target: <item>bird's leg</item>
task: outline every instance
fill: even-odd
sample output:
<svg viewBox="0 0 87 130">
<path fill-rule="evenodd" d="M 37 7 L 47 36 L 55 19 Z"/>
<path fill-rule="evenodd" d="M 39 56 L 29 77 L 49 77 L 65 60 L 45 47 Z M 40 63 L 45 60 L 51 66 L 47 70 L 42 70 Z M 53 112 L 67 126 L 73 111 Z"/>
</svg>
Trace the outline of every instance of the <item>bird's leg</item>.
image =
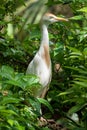
<svg viewBox="0 0 87 130">
<path fill-rule="evenodd" d="M 39 127 L 40 126 L 46 126 L 48 123 L 46 119 L 41 116 L 38 120 Z"/>
<path fill-rule="evenodd" d="M 40 108 L 40 113 L 41 115 L 38 120 L 39 126 L 46 126 L 47 125 L 47 121 L 42 115 L 42 110 Z"/>
<path fill-rule="evenodd" d="M 47 125 L 47 121 L 42 115 L 39 119 L 39 125 L 42 126 L 46 126 Z M 48 90 L 48 87 L 45 87 L 43 90 L 43 92 L 40 96 L 40 98 L 44 98 Z M 41 116 L 42 114 L 42 110 L 40 110 Z"/>
<path fill-rule="evenodd" d="M 43 90 L 40 96 L 40 98 L 45 98 L 47 92 L 49 88 L 48 87 L 47 85 Z"/>
</svg>

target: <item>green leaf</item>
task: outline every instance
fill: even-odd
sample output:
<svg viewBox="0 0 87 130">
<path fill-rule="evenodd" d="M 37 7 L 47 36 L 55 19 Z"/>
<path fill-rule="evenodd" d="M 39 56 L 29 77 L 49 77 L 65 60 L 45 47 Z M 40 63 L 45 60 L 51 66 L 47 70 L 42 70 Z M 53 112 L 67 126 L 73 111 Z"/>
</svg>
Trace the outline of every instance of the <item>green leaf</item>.
<svg viewBox="0 0 87 130">
<path fill-rule="evenodd" d="M 39 78 L 35 75 L 24 75 L 26 76 L 22 79 L 27 82 L 27 86 L 31 86 L 35 84 L 39 83 Z"/>
<path fill-rule="evenodd" d="M 79 10 L 76 11 L 78 11 L 87 13 L 87 7 L 84 7 Z"/>
<path fill-rule="evenodd" d="M 56 47 L 54 50 L 54 56 L 58 55 L 59 53 L 59 56 L 61 52 L 62 53 L 64 47 L 62 43 L 58 43 L 57 42 Z"/>
<path fill-rule="evenodd" d="M 22 82 L 17 81 L 16 82 L 14 78 L 13 80 L 9 80 L 4 82 L 7 83 L 7 84 L 17 86 L 23 89 L 23 87 L 21 86 L 23 86 Z"/>
<path fill-rule="evenodd" d="M 85 103 L 80 103 L 82 104 L 77 104 L 77 105 L 72 107 L 69 111 L 70 114 L 77 112 L 86 106 L 87 106 L 87 104 Z"/>
<path fill-rule="evenodd" d="M 1 76 L 7 78 L 5 79 L 10 79 L 14 78 L 14 72 L 13 68 L 9 67 L 11 66 L 4 66 L 6 65 L 2 66 L 0 70 L 0 74 Z"/>
<path fill-rule="evenodd" d="M 83 54 L 87 56 L 87 46 L 85 49 L 84 47 Z"/>
<path fill-rule="evenodd" d="M 17 130 L 25 130 L 25 127 L 20 124 L 19 123 L 18 121 L 10 119 L 8 119 L 7 122 L 12 126 L 17 128 Z"/>
<path fill-rule="evenodd" d="M 35 91 L 35 88 L 39 88 L 40 86 L 39 82 L 39 78 L 37 76 L 33 75 L 24 75 L 23 73 L 19 73 L 15 75 L 14 79 L 4 81 L 5 83 L 16 86 L 20 87 L 22 90 L 26 91 L 30 91 L 33 86 Z"/>
<path fill-rule="evenodd" d="M 51 112 L 53 113 L 53 109 L 51 105 L 50 106 L 49 102 L 44 99 L 40 98 L 37 99 L 41 102 L 39 103 L 41 103 L 48 107 Z"/>
<path fill-rule="evenodd" d="M 68 19 L 73 20 L 82 20 L 84 17 L 81 15 L 77 15 L 79 16 L 74 16 Z"/>
<path fill-rule="evenodd" d="M 71 94 L 73 91 L 65 91 L 67 92 L 62 92 L 57 95 L 60 96 Z"/>
<path fill-rule="evenodd" d="M 5 108 L 5 106 L 0 106 L 0 110 L 4 110 Z"/>
<path fill-rule="evenodd" d="M 72 81 L 76 84 L 80 86 L 78 87 L 82 87 L 87 88 L 87 80 L 86 82 L 76 81 Z"/>
<path fill-rule="evenodd" d="M 10 119 L 8 119 L 7 121 L 12 127 L 14 123 L 14 120 Z"/>
<path fill-rule="evenodd" d="M 11 110 L 6 110 L 2 109 L 1 111 L 0 109 L 0 115 L 7 116 L 13 115 L 18 116 L 17 113 Z"/>
<path fill-rule="evenodd" d="M 1 100 L 0 104 L 4 105 L 10 103 L 19 103 L 21 100 L 17 98 L 9 97 L 4 97 L 2 101 Z"/>
<path fill-rule="evenodd" d="M 67 46 L 68 49 L 74 52 L 76 52 L 81 54 L 81 51 L 78 49 L 74 47 Z"/>
<path fill-rule="evenodd" d="M 18 130 L 25 130 L 25 127 L 21 125 L 18 121 L 15 121 L 15 125 L 17 129 Z"/>
<path fill-rule="evenodd" d="M 40 113 L 41 105 L 37 98 L 31 97 L 30 95 L 29 102 L 34 109 L 36 112 L 37 110 L 38 115 Z"/>
</svg>

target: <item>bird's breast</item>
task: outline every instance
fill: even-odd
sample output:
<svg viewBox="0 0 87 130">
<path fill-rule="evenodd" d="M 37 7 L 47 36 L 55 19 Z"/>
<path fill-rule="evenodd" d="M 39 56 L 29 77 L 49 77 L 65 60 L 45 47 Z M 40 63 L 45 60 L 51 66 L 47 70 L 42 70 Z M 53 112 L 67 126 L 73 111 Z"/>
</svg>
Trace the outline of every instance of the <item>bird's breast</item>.
<svg viewBox="0 0 87 130">
<path fill-rule="evenodd" d="M 49 45 L 47 44 L 43 44 L 38 53 L 38 58 L 39 56 L 38 60 L 39 58 L 38 67 L 39 67 L 38 71 L 38 75 L 40 78 L 40 82 L 44 88 L 46 86 L 50 83 L 51 79 L 51 61 L 49 51 Z"/>
<path fill-rule="evenodd" d="M 51 63 L 49 51 L 49 46 L 45 44 L 44 43 L 43 48 L 42 59 L 44 60 L 46 65 L 47 65 L 48 69 L 50 66 L 50 61 Z"/>
<path fill-rule="evenodd" d="M 50 83 L 51 79 L 51 61 L 50 64 L 49 69 L 47 66 L 44 61 L 45 60 L 41 60 L 41 64 L 39 66 L 38 76 L 40 77 L 40 82 L 44 88 L 46 86 Z"/>
</svg>

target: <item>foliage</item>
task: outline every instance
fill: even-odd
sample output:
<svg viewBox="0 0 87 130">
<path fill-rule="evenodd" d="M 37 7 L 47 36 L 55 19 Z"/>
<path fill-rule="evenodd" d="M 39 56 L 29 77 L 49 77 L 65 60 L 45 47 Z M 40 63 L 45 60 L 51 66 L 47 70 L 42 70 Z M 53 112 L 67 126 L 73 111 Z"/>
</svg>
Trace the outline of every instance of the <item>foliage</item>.
<svg viewBox="0 0 87 130">
<path fill-rule="evenodd" d="M 58 43 L 56 43 L 55 47 L 52 53 L 52 56 L 55 63 L 61 63 L 62 69 L 63 70 L 58 73 L 53 75 L 52 88 L 51 92 L 50 90 L 49 92 L 49 96 L 52 95 L 51 98 L 52 101 L 50 102 L 54 103 L 54 108 L 55 110 L 57 105 L 57 112 L 59 113 L 66 118 L 70 119 L 69 120 L 68 125 L 69 130 L 74 129 L 78 130 L 81 129 L 87 130 L 86 122 L 87 118 L 86 110 L 87 104 L 86 105 L 87 99 L 87 88 L 86 84 L 87 76 L 87 37 L 86 23 L 85 22 L 87 19 L 86 13 L 87 9 L 86 7 L 84 7 L 80 9 L 77 9 L 77 15 L 69 19 L 73 22 L 68 25 L 66 25 L 66 31 L 65 31 L 63 26 L 62 31 L 61 30 L 59 36 L 56 36 Z M 71 116 L 73 113 L 77 113 L 78 115 L 78 123 L 76 122 L 70 121 L 71 117 Z M 60 29 L 62 26 L 64 25 L 60 25 Z M 61 32 L 64 31 L 63 34 Z M 72 3 L 71 7 L 73 5 Z M 78 14 L 79 11 L 79 16 Z M 56 27 L 57 29 L 57 24 Z"/>
<path fill-rule="evenodd" d="M 20 73 L 14 72 L 13 68 L 12 68 L 8 66 L 2 66 L 2 68 L 0 70 L 0 129 L 14 129 L 21 130 L 30 129 L 34 130 L 35 128 L 38 129 L 37 124 L 38 124 L 37 119 L 40 115 L 41 104 L 39 103 L 42 102 L 44 104 L 52 111 L 52 109 L 48 102 L 43 99 L 44 100 L 34 98 L 32 94 L 32 90 L 33 88 L 36 89 L 36 87 L 40 87 L 38 78 L 35 76 L 29 75 L 25 75 L 22 73 Z"/>
<path fill-rule="evenodd" d="M 59 0 L 51 1 L 51 0 L 46 3 L 46 1 L 42 2 L 38 5 L 39 1 L 38 0 L 37 7 L 37 16 L 39 7 L 45 3 L 47 7 L 51 6 L 55 4 L 69 4 L 73 12 L 74 16 L 70 18 L 68 23 L 57 23 L 49 28 L 51 42 L 55 42 L 55 44 L 50 45 L 51 49 L 51 54 L 53 70 L 52 71 L 53 75 L 52 80 L 49 91 L 46 97 L 47 100 L 44 99 L 34 98 L 32 91 L 33 91 L 40 87 L 39 80 L 35 75 L 28 75 L 26 76 L 25 72 L 28 64 L 35 54 L 38 49 L 39 45 L 40 37 L 40 32 L 38 26 L 30 23 L 26 24 L 27 18 L 16 15 L 15 14 L 16 9 L 20 8 L 22 4 L 25 7 L 25 1 L 21 0 L 20 2 L 16 2 L 13 0 L 3 0 L 0 4 L 0 31 L 1 29 L 0 36 L 0 130 L 4 129 L 9 130 L 23 130 L 27 129 L 31 130 L 40 129 L 45 130 L 50 128 L 47 127 L 41 128 L 38 124 L 37 118 L 40 116 L 40 112 L 41 104 L 45 105 L 43 113 L 46 118 L 54 118 L 58 122 L 63 123 L 68 129 L 73 130 L 87 130 L 87 85 L 87 27 L 87 6 L 86 8 L 87 0 Z M 27 17 L 27 11 L 32 12 L 31 22 L 33 18 L 34 20 L 35 15 L 32 10 L 36 7 L 32 4 L 25 13 Z M 61 67 L 58 72 L 55 72 L 54 69 L 56 63 L 60 63 Z M 72 119 L 72 116 L 75 112 L 78 116 L 77 121 Z"/>
</svg>

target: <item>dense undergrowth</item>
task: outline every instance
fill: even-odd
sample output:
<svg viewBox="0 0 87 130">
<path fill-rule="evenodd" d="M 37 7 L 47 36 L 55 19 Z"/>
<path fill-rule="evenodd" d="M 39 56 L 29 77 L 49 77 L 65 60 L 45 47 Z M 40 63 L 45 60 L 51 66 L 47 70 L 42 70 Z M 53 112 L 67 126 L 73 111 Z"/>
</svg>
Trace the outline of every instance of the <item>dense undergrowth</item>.
<svg viewBox="0 0 87 130">
<path fill-rule="evenodd" d="M 45 6 L 50 6 L 54 4 L 58 4 L 60 3 L 64 4 L 64 2 L 69 4 L 72 9 L 74 16 L 70 18 L 68 23 L 57 23 L 54 25 L 49 26 L 50 39 L 53 44 L 50 44 L 50 51 L 52 62 L 52 80 L 49 91 L 47 94 L 46 99 L 37 99 L 33 97 L 32 92 L 33 91 L 40 87 L 39 80 L 35 75 L 27 75 L 25 74 L 27 66 L 37 51 L 39 47 L 40 37 L 40 33 L 38 25 L 29 24 L 21 31 L 23 25 L 21 24 L 26 21 L 22 17 L 14 14 L 16 8 L 21 7 L 18 5 L 24 5 L 24 1 L 21 0 L 18 4 L 13 0 L 6 0 L 8 1 L 3 0 L 0 4 L 0 31 L 1 29 L 0 36 L 0 130 L 42 130 L 51 130 L 46 126 L 41 128 L 38 124 L 37 118 L 40 116 L 40 112 L 41 104 L 43 104 L 43 111 L 44 117 L 49 119 L 53 119 L 57 122 L 62 124 L 70 130 L 87 130 L 87 22 L 86 24 L 87 18 L 87 9 L 86 4 L 87 4 L 86 0 L 73 0 L 59 1 L 53 2 L 49 1 Z M 61 68 L 57 71 L 54 64 L 60 64 Z M 71 116 L 76 114 L 76 118 L 74 115 L 74 120 Z M 7 14 L 11 18 L 7 19 Z"/>
</svg>

